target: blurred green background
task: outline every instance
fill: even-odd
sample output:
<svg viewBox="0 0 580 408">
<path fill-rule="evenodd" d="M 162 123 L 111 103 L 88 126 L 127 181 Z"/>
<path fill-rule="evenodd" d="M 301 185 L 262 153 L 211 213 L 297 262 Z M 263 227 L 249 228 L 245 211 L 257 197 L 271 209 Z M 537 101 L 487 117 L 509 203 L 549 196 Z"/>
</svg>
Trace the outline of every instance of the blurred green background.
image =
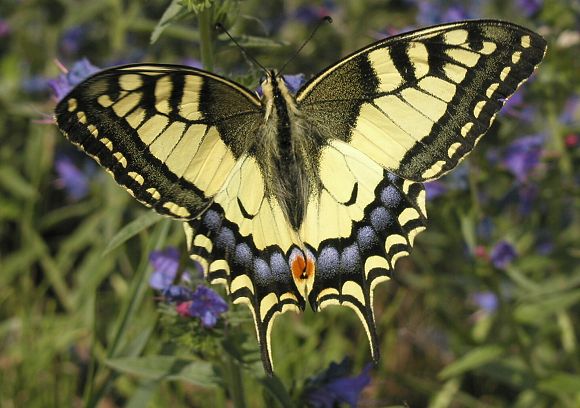
<svg viewBox="0 0 580 408">
<path fill-rule="evenodd" d="M 84 57 L 97 67 L 136 62 L 199 64 L 255 89 L 261 74 L 226 37 L 207 29 L 219 20 L 264 66 L 281 68 L 324 14 L 333 16 L 334 24 L 324 26 L 285 71 L 310 77 L 342 56 L 386 36 L 417 27 L 468 18 L 498 18 L 513 21 L 541 33 L 548 40 L 548 53 L 538 72 L 508 103 L 467 163 L 428 187 L 430 228 L 418 237 L 413 254 L 399 263 L 393 280 L 376 288 L 374 300 L 382 358 L 358 400 L 359 406 L 460 407 L 580 407 L 580 261 L 579 187 L 580 103 L 580 2 L 563 0 L 518 0 L 463 2 L 405 0 L 391 1 L 175 1 L 3 0 L 0 6 L 0 407 L 98 406 L 122 407 L 305 406 L 308 386 L 316 388 L 315 376 L 347 356 L 353 364 L 352 378 L 371 360 L 364 331 L 351 309 L 329 308 L 320 313 L 286 314 L 276 321 L 272 339 L 276 378 L 264 378 L 250 314 L 245 306 L 232 306 L 213 330 L 181 317 L 147 284 L 154 268 L 147 259 L 153 250 L 174 246 L 182 256 L 182 268 L 196 269 L 187 259 L 181 224 L 150 213 L 65 140 L 52 121 L 54 79 Z"/>
</svg>

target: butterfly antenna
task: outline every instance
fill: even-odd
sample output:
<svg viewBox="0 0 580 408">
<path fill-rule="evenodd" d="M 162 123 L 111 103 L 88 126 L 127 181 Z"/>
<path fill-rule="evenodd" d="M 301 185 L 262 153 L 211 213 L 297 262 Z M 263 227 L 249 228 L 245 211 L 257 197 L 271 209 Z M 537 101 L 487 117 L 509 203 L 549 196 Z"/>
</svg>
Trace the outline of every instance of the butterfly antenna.
<svg viewBox="0 0 580 408">
<path fill-rule="evenodd" d="M 332 23 L 332 18 L 329 16 L 326 16 L 322 17 L 309 36 L 303 43 L 287 61 L 278 72 L 278 75 L 282 75 L 281 74 L 289 63 L 296 58 L 296 57 L 306 45 L 313 37 L 317 31 L 321 26 L 324 22 Z"/>
<path fill-rule="evenodd" d="M 230 34 L 221 23 L 216 23 L 215 28 L 220 32 L 224 32 L 235 45 L 240 49 L 242 53 L 256 65 L 262 69 L 265 73 L 267 75 L 269 75 L 269 71 L 256 59 L 246 51 L 246 49 L 239 44 Z"/>
</svg>

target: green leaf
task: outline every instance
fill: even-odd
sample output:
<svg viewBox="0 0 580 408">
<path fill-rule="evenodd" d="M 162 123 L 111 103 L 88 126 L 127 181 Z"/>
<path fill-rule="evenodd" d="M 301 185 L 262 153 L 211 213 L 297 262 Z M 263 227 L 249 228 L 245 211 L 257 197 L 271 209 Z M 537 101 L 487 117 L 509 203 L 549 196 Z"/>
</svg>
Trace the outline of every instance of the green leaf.
<svg viewBox="0 0 580 408">
<path fill-rule="evenodd" d="M 555 296 L 551 296 L 544 299 L 529 299 L 529 303 L 522 304 L 517 307 L 514 313 L 515 319 L 520 322 L 525 323 L 543 324 L 549 317 L 570 307 L 580 301 L 580 289 L 565 293 L 560 293 Z"/>
<path fill-rule="evenodd" d="M 25 199 L 34 199 L 37 195 L 37 191 L 27 180 L 23 178 L 19 172 L 14 168 L 6 166 L 2 166 L 0 169 L 0 182 L 7 191 L 10 191 L 13 196 Z"/>
<path fill-rule="evenodd" d="M 278 48 L 287 45 L 287 43 L 258 36 L 242 35 L 235 38 L 241 46 L 246 49 L 253 48 Z M 223 39 L 225 43 L 221 45 L 229 45 L 235 48 L 235 45 L 228 39 L 224 36 Z M 222 36 L 219 37 L 222 39 Z"/>
<path fill-rule="evenodd" d="M 439 373 L 439 377 L 444 380 L 445 380 L 471 370 L 478 368 L 495 360 L 503 354 L 503 348 L 497 345 L 491 345 L 489 346 L 480 347 L 469 352 L 459 359 L 447 366 Z"/>
<path fill-rule="evenodd" d="M 153 44 L 157 41 L 165 29 L 172 23 L 178 19 L 188 14 L 187 8 L 183 7 L 181 0 L 172 0 L 172 1 L 163 14 L 161 18 L 155 27 L 151 35 L 150 39 L 150 43 Z"/>
<path fill-rule="evenodd" d="M 173 356 L 153 355 L 142 357 L 126 357 L 106 360 L 106 364 L 113 369 L 124 373 L 134 375 L 138 377 L 151 380 L 184 381 L 188 383 L 204 387 L 212 387 L 221 384 L 221 380 L 216 374 L 215 366 L 207 362 L 190 360 Z"/>
<path fill-rule="evenodd" d="M 559 396 L 563 394 L 568 394 L 580 396 L 580 375 L 571 374 L 563 372 L 559 372 L 543 380 L 538 383 L 538 388 L 555 396 Z"/>
<path fill-rule="evenodd" d="M 163 219 L 158 214 L 151 212 L 147 212 L 121 229 L 111 240 L 102 254 L 105 255 L 109 253 L 137 234 Z"/>
</svg>

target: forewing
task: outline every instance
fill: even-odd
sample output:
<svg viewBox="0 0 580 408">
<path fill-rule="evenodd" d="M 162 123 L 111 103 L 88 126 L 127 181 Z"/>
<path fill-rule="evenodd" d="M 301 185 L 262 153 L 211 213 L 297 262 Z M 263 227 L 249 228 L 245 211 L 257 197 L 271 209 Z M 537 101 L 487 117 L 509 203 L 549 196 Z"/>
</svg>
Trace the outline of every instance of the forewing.
<svg viewBox="0 0 580 408">
<path fill-rule="evenodd" d="M 259 126 L 262 106 L 256 96 L 238 84 L 207 72 L 182 66 L 160 65 L 130 65 L 110 69 L 97 73 L 74 88 L 56 107 L 56 123 L 69 140 L 96 160 L 124 187 L 139 200 L 159 212 L 180 219 L 193 219 L 210 204 L 211 199 L 220 189 Z"/>
<path fill-rule="evenodd" d="M 526 29 L 510 23 L 483 20 L 446 24 L 392 37 L 371 45 L 332 66 L 310 81 L 298 92 L 297 99 L 301 111 L 316 123 L 324 137 L 341 139 L 367 155 L 386 169 L 406 179 L 424 181 L 435 179 L 455 167 L 473 148 L 480 138 L 489 128 L 496 114 L 521 83 L 529 77 L 542 59 L 546 50 L 546 42 L 542 37 Z"/>
</svg>

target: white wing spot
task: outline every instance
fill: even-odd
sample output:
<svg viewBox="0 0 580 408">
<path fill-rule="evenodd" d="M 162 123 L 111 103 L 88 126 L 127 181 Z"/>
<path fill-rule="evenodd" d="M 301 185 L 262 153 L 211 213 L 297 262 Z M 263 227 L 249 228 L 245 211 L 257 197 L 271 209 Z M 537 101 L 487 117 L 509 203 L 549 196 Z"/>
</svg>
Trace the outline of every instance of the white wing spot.
<svg viewBox="0 0 580 408">
<path fill-rule="evenodd" d="M 171 202 L 167 202 L 163 204 L 163 207 L 167 209 L 170 213 L 178 217 L 185 218 L 189 218 L 191 215 L 189 211 L 184 207 L 178 205 L 178 204 Z"/>
<path fill-rule="evenodd" d="M 479 52 L 486 55 L 490 55 L 492 53 L 497 49 L 497 45 L 495 43 L 487 41 L 483 41 L 483 46 L 481 50 L 479 50 Z"/>
<path fill-rule="evenodd" d="M 114 103 L 111 99 L 109 95 L 102 95 L 97 98 L 97 103 L 106 108 L 110 107 Z"/>
<path fill-rule="evenodd" d="M 210 253 L 211 253 L 213 248 L 213 244 L 211 240 L 206 236 L 202 234 L 199 234 L 195 236 L 193 243 L 194 246 L 200 247 L 205 249 Z M 211 268 L 210 266 L 210 270 L 211 272 Z"/>
<path fill-rule="evenodd" d="M 415 208 L 409 207 L 407 208 L 406 208 L 400 213 L 398 217 L 398 221 L 401 226 L 403 226 L 409 222 L 410 221 L 420 218 L 420 214 L 419 213 Z"/>
<path fill-rule="evenodd" d="M 221 271 L 221 270 L 225 271 L 227 275 L 230 275 L 230 269 L 229 265 L 227 261 L 223 259 L 219 259 L 212 262 L 209 267 L 209 272 L 211 273 L 212 272 Z"/>
<path fill-rule="evenodd" d="M 408 180 L 404 180 L 402 188 L 404 193 L 407 194 L 409 194 L 410 187 L 414 184 L 413 182 Z"/>
<path fill-rule="evenodd" d="M 68 112 L 72 112 L 76 110 L 78 105 L 77 102 L 78 101 L 74 98 L 70 98 L 67 103 L 67 106 Z"/>
<path fill-rule="evenodd" d="M 127 164 L 127 161 L 124 155 L 120 152 L 117 152 L 113 154 L 113 155 L 122 166 L 122 167 L 126 168 Z"/>
<path fill-rule="evenodd" d="M 152 197 L 153 199 L 158 200 L 159 200 L 160 196 L 160 194 L 157 189 L 156 189 L 152 187 L 146 190 Z"/>
<path fill-rule="evenodd" d="M 427 218 L 426 207 L 426 193 L 424 189 L 423 189 L 418 194 L 416 202 L 420 210 L 423 217 Z"/>
<path fill-rule="evenodd" d="M 267 295 L 261 300 L 260 305 L 260 315 L 263 319 L 272 308 L 273 307 L 278 303 L 278 299 L 275 293 L 270 293 Z M 270 323 L 273 319 L 273 317 L 270 321 Z"/>
<path fill-rule="evenodd" d="M 459 147 L 461 147 L 461 143 L 457 142 L 455 142 L 448 148 L 448 152 L 447 153 L 449 158 L 452 158 L 453 156 L 456 152 Z"/>
<path fill-rule="evenodd" d="M 376 268 L 389 270 L 390 268 L 388 262 L 384 257 L 376 255 L 373 255 L 366 259 L 364 266 L 365 276 L 365 278 L 368 278 L 368 273 L 369 275 L 370 271 Z"/>
<path fill-rule="evenodd" d="M 509 73 L 510 73 L 511 69 L 510 67 L 506 67 L 501 71 L 500 75 L 500 79 L 503 81 L 505 80 Z"/>
<path fill-rule="evenodd" d="M 110 151 L 113 151 L 113 144 L 111 140 L 105 137 L 98 140 Z"/>
<path fill-rule="evenodd" d="M 478 118 L 486 103 L 486 101 L 479 101 L 475 106 L 473 111 L 473 115 L 477 118 Z"/>
<path fill-rule="evenodd" d="M 398 244 L 402 244 L 407 245 L 407 240 L 404 236 L 397 234 L 392 234 L 387 237 L 387 238 L 385 242 L 385 249 L 387 253 L 388 253 L 393 246 Z"/>
<path fill-rule="evenodd" d="M 529 48 L 531 45 L 531 37 L 528 35 L 526 35 L 521 37 L 521 42 L 520 42 L 522 47 L 525 48 Z"/>
<path fill-rule="evenodd" d="M 420 226 L 408 232 L 408 239 L 411 246 L 413 246 L 414 240 L 415 238 L 418 234 L 426 229 L 424 226 Z"/>
<path fill-rule="evenodd" d="M 87 128 L 92 135 L 96 137 L 98 137 L 99 132 L 98 131 L 98 130 L 94 125 L 90 124 L 87 127 Z"/>
<path fill-rule="evenodd" d="M 393 269 L 395 266 L 397 261 L 401 258 L 409 255 L 410 254 L 406 251 L 402 251 L 393 255 L 392 259 L 391 257 L 391 262 L 393 266 Z"/>
<path fill-rule="evenodd" d="M 512 58 L 511 59 L 513 64 L 517 64 L 520 61 L 521 55 L 522 54 L 521 51 L 517 51 L 512 54 Z"/>
<path fill-rule="evenodd" d="M 77 117 L 78 121 L 82 124 L 86 124 L 87 123 L 87 119 L 85 113 L 82 111 L 78 111 L 77 113 Z"/>
<path fill-rule="evenodd" d="M 471 122 L 467 122 L 462 128 L 460 132 L 463 137 L 467 137 L 467 136 L 469 132 L 473 126 L 473 123 Z"/>
<path fill-rule="evenodd" d="M 134 172 L 130 172 L 129 171 L 128 176 L 135 180 L 138 184 L 143 185 L 144 181 L 144 180 L 143 176 L 138 173 Z"/>
<path fill-rule="evenodd" d="M 364 295 L 362 289 L 360 285 L 353 281 L 345 281 L 341 289 L 342 294 L 344 295 L 348 295 L 352 296 L 359 301 L 364 305 L 365 304 L 365 300 Z"/>
<path fill-rule="evenodd" d="M 425 179 L 430 179 L 434 177 L 440 173 L 442 168 L 445 163 L 446 162 L 440 160 L 435 163 L 428 169 L 422 173 L 421 177 Z"/>
<path fill-rule="evenodd" d="M 499 87 L 499 83 L 492 83 L 488 88 L 486 91 L 486 96 L 491 99 L 491 98 L 494 93 L 498 88 Z"/>
</svg>

